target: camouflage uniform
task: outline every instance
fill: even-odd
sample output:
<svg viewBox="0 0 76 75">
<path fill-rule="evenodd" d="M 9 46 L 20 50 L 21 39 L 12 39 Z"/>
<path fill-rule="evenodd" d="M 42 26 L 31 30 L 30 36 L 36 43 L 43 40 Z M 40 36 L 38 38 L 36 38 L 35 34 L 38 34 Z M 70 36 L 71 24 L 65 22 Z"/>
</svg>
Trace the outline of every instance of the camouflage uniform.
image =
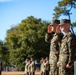
<svg viewBox="0 0 76 75">
<path fill-rule="evenodd" d="M 26 60 L 25 64 L 26 62 L 25 69 L 25 75 L 29 75 L 29 73 L 28 68 L 30 63 L 28 62 L 31 60 L 26 59 Z"/>
<path fill-rule="evenodd" d="M 53 75 L 57 75 L 57 65 L 59 53 L 59 46 L 62 36 L 62 34 L 60 33 L 56 33 L 52 36 L 54 37 L 51 39 L 50 52 L 49 58 L 50 68 L 50 74 Z"/>
<path fill-rule="evenodd" d="M 30 71 L 31 69 L 31 75 L 35 75 L 35 65 L 34 60 L 35 59 L 31 58 Z"/>
<path fill-rule="evenodd" d="M 59 75 L 74 75 L 74 58 L 75 60 L 74 53 L 74 37 L 75 39 L 73 32 L 72 34 L 69 30 L 69 32 L 65 34 L 63 38 L 62 38 L 60 51 L 59 58 L 59 64 L 60 62 L 59 67 Z M 67 63 L 68 64 L 72 66 L 71 68 L 66 68 Z"/>
<path fill-rule="evenodd" d="M 44 68 L 43 63 L 44 59 L 43 57 L 40 61 L 40 72 L 41 74 L 39 75 L 43 75 L 43 70 Z"/>
<path fill-rule="evenodd" d="M 46 59 L 45 66 L 45 71 L 46 75 L 49 75 L 50 65 L 49 64 L 49 60 L 47 56 L 46 58 L 45 61 Z"/>
<path fill-rule="evenodd" d="M 69 75 L 74 75 L 74 70 L 73 72 L 74 68 L 74 60 L 75 58 L 73 54 L 74 54 L 73 42 L 75 42 L 71 39 L 73 39 L 73 34 L 70 32 L 69 32 L 65 35 L 63 36 L 65 37 L 63 37 L 60 51 L 59 60 L 60 63 L 59 68 L 59 75 L 65 75 L 69 74 L 67 75 L 71 74 Z M 68 69 L 66 67 L 67 64 L 72 65 L 72 68 Z"/>
<path fill-rule="evenodd" d="M 42 64 L 42 75 L 46 75 L 46 61 L 44 60 Z"/>
<path fill-rule="evenodd" d="M 59 47 L 62 36 L 62 34 L 60 33 L 50 32 L 52 33 L 47 33 L 45 39 L 46 42 L 50 42 L 50 51 L 49 58 L 50 70 L 50 74 L 53 75 L 57 75 L 57 64 L 59 51 Z M 52 23 L 49 25 L 52 25 L 52 26 L 60 24 L 60 21 L 58 20 L 52 20 Z M 51 26 L 49 26 L 49 27 L 50 27 Z"/>
<path fill-rule="evenodd" d="M 31 61 L 29 61 L 28 70 L 28 75 L 31 75 Z"/>
<path fill-rule="evenodd" d="M 29 63 L 27 62 L 25 66 L 25 75 L 28 75 L 28 69 Z"/>
<path fill-rule="evenodd" d="M 45 36 L 45 41 L 49 43 L 50 43 L 53 36 L 54 32 L 50 32 L 52 33 L 46 33 Z"/>
</svg>

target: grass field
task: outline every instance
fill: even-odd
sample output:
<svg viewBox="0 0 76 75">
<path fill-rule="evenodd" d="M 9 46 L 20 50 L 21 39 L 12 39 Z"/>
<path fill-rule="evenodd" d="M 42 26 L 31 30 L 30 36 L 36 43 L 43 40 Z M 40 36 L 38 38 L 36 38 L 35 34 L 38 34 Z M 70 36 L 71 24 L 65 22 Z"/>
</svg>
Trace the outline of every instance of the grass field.
<svg viewBox="0 0 76 75">
<path fill-rule="evenodd" d="M 1 75 L 24 75 L 24 72 L 23 71 L 19 72 L 21 71 L 18 71 L 14 72 L 2 72 Z M 35 72 L 35 75 L 40 75 L 40 72 Z"/>
</svg>

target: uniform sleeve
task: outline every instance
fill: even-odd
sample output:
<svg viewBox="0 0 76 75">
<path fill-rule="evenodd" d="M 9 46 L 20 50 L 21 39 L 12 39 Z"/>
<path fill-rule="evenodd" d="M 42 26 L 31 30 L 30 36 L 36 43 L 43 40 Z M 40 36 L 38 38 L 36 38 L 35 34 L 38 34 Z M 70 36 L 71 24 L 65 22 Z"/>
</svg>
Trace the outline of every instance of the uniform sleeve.
<svg viewBox="0 0 76 75">
<path fill-rule="evenodd" d="M 61 41 L 63 37 L 63 34 L 62 33 L 58 33 L 59 41 Z"/>
<path fill-rule="evenodd" d="M 59 37 L 58 39 L 59 49 L 61 45 L 61 41 L 63 37 L 63 34 L 62 33 L 58 33 L 58 37 Z"/>
<path fill-rule="evenodd" d="M 45 36 L 45 42 L 50 42 L 53 36 L 53 33 L 46 33 Z"/>
<path fill-rule="evenodd" d="M 68 53 L 69 51 L 68 55 L 69 53 L 68 64 L 70 65 L 72 61 L 72 49 L 73 51 L 72 44 L 72 36 L 69 36 L 67 40 L 68 48 Z"/>
</svg>

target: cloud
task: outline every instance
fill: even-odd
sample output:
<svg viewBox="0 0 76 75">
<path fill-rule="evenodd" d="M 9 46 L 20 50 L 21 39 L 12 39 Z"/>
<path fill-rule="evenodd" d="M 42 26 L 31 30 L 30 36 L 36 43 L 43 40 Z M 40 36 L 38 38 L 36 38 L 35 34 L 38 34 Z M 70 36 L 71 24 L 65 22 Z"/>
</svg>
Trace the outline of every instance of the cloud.
<svg viewBox="0 0 76 75">
<path fill-rule="evenodd" d="M 0 2 L 8 2 L 13 0 L 0 0 Z"/>
</svg>

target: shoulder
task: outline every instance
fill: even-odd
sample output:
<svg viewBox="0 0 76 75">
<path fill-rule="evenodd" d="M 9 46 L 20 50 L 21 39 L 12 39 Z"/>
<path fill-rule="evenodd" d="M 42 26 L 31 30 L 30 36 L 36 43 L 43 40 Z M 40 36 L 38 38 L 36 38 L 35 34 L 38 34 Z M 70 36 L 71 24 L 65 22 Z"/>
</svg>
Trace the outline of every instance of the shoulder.
<svg viewBox="0 0 76 75">
<path fill-rule="evenodd" d="M 60 37 L 61 37 L 65 36 L 61 33 L 58 33 L 59 38 Z"/>
<path fill-rule="evenodd" d="M 66 35 L 70 36 L 74 34 L 72 32 L 67 32 L 69 33 Z"/>
<path fill-rule="evenodd" d="M 68 38 L 72 38 L 75 37 L 75 34 L 71 33 L 73 32 L 68 32 L 67 35 Z"/>
<path fill-rule="evenodd" d="M 75 38 L 75 34 L 74 34 L 71 32 L 70 32 L 67 34 L 68 42 L 74 40 Z"/>
</svg>

